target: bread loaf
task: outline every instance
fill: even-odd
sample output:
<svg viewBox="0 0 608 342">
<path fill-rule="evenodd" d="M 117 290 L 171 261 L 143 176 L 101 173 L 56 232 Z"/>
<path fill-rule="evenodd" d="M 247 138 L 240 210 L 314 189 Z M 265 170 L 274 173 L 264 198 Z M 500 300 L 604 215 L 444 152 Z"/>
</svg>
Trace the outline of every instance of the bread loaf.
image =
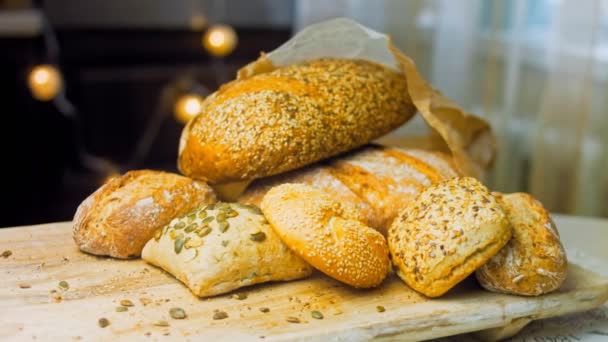
<svg viewBox="0 0 608 342">
<path fill-rule="evenodd" d="M 371 145 L 308 168 L 254 181 L 239 199 L 240 202 L 259 205 L 265 193 L 272 187 L 285 183 L 307 184 L 323 191 L 342 203 L 358 209 L 363 215 L 363 222 L 384 234 L 400 210 L 414 199 L 423 189 L 437 182 L 458 176 L 447 155 L 437 152 L 412 149 L 405 150 L 375 145 Z"/>
<path fill-rule="evenodd" d="M 397 275 L 415 290 L 429 297 L 437 297 L 442 295 L 495 255 L 508 241 L 511 236 L 511 228 L 503 210 L 496 200 L 480 182 L 472 178 L 452 178 L 452 179 L 433 185 L 421 192 L 419 196 L 403 210 L 392 224 L 388 233 L 388 240 L 392 261 L 397 270 Z"/>
<path fill-rule="evenodd" d="M 81 250 L 95 255 L 107 255 L 117 258 L 131 258 L 139 256 L 143 247 L 152 236 L 155 230 L 169 223 L 174 217 L 182 215 L 203 204 L 215 202 L 215 194 L 205 183 L 175 174 L 165 172 L 146 170 L 139 170 L 129 172 L 106 183 L 81 203 L 75 214 L 73 222 L 73 238 Z"/>
<path fill-rule="evenodd" d="M 230 203 L 218 203 L 202 207 L 184 216 L 176 218 L 163 228 L 158 230 L 153 238 L 146 244 L 141 257 L 148 262 L 164 269 L 188 286 L 195 295 L 207 297 L 224 293 L 243 287 L 270 281 L 283 281 L 305 277 L 311 274 L 313 268 L 287 247 L 269 225 L 258 207 Z"/>
<path fill-rule="evenodd" d="M 202 113 L 189 122 L 183 130 L 180 142 L 178 164 L 183 174 L 212 183 L 227 183 L 254 179 L 289 171 L 361 146 L 401 125 L 411 117 L 416 111 L 409 98 L 405 76 L 369 61 L 346 59 L 320 59 L 283 67 L 242 80 L 233 81 L 223 86 L 204 101 Z"/>
<path fill-rule="evenodd" d="M 358 288 L 367 288 L 379 285 L 386 276 L 389 268 L 388 249 L 385 238 L 379 233 L 361 222 L 361 213 L 348 206 L 344 205 L 318 189 L 302 184 L 284 184 L 273 188 L 264 197 L 261 204 L 261 209 L 275 231 L 285 243 L 298 255 L 322 272 L 337 280 Z"/>
<path fill-rule="evenodd" d="M 493 193 L 504 209 L 513 229 L 513 237 L 501 251 L 476 271 L 477 278 L 482 286 L 490 291 L 529 296 L 536 296 L 550 292 L 558 288 L 566 278 L 567 262 L 565 251 L 561 243 L 557 229 L 550 216 L 549 212 L 535 199 L 531 195 L 524 193 L 503 194 Z"/>
</svg>

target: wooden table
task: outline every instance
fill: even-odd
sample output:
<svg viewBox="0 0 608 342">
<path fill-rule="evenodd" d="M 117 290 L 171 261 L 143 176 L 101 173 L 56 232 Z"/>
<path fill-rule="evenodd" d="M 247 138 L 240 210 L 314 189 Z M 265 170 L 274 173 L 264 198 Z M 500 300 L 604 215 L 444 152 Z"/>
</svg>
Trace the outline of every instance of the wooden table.
<svg viewBox="0 0 608 342">
<path fill-rule="evenodd" d="M 495 294 L 483 291 L 471 277 L 440 299 L 429 300 L 413 292 L 393 275 L 378 289 L 364 291 L 351 289 L 320 274 L 304 280 L 286 283 L 265 284 L 241 290 L 249 296 L 242 301 L 227 295 L 201 301 L 170 275 L 140 260 L 123 261 L 91 256 L 78 251 L 71 239 L 71 230 L 69 222 L 44 225 L 0 229 L 0 252 L 11 249 L 12 255 L 6 258 L 0 257 L 0 267 L 3 277 L 0 287 L 0 339 L 21 340 L 57 340 L 80 339 L 92 340 L 137 339 L 199 339 L 203 336 L 210 340 L 291 340 L 295 339 L 318 340 L 334 339 L 357 340 L 397 338 L 411 340 L 428 339 L 487 329 L 494 338 L 522 327 L 530 321 L 598 307 L 608 299 L 608 281 L 583 268 L 571 266 L 567 282 L 558 292 L 536 298 L 528 298 Z M 595 257 L 608 261 L 608 250 L 605 243 L 608 232 L 606 221 L 594 221 L 558 216 L 556 220 L 568 251 L 580 248 L 596 253 Z M 168 312 L 171 307 L 182 307 L 189 316 L 181 321 L 170 318 Z M 122 299 L 129 299 L 135 304 L 125 312 L 115 311 Z M 228 312 L 228 319 L 212 320 L 215 309 Z M 318 310 L 325 316 L 322 320 L 311 318 L 311 310 Z M 98 325 L 99 318 L 106 318 L 111 324 L 104 328 Z M 301 323 L 287 323 L 287 317 L 296 317 Z M 268 307 L 271 312 L 260 312 L 261 307 Z M 377 305 L 382 305 L 386 310 L 379 313 Z M 170 326 L 159 326 L 160 321 L 166 321 Z M 67 282 L 68 288 L 60 286 L 61 281 Z"/>
</svg>

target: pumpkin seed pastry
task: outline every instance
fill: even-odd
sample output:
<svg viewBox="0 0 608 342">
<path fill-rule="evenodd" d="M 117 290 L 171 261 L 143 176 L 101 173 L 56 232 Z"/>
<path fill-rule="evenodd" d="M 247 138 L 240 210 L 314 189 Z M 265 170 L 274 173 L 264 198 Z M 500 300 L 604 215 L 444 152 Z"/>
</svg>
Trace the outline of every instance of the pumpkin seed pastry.
<svg viewBox="0 0 608 342">
<path fill-rule="evenodd" d="M 345 205 L 324 192 L 308 185 L 287 183 L 273 188 L 264 196 L 261 205 L 262 211 L 282 240 L 298 255 L 322 272 L 335 279 L 358 288 L 366 288 L 378 286 L 387 275 L 389 268 L 388 248 L 384 237 L 378 232 L 362 223 L 363 214 L 351 206 Z"/>
<path fill-rule="evenodd" d="M 144 260 L 165 270 L 187 285 L 195 295 L 204 297 L 222 294 L 242 287 L 270 281 L 285 281 L 305 277 L 311 274 L 312 268 L 285 245 L 270 226 L 258 207 L 243 204 L 219 202 L 205 206 L 173 220 L 163 228 L 156 231 L 153 238 L 144 247 L 142 254 Z"/>
<path fill-rule="evenodd" d="M 493 193 L 505 211 L 513 229 L 513 237 L 505 247 L 485 264 L 476 271 L 476 276 L 480 284 L 485 288 L 494 292 L 531 296 L 536 296 L 551 292 L 560 287 L 567 275 L 567 259 L 565 251 L 560 241 L 559 233 L 548 212 L 539 201 L 527 193 L 515 193 L 509 194 Z"/>
<path fill-rule="evenodd" d="M 437 297 L 442 295 L 485 263 L 505 245 L 511 237 L 511 227 L 502 208 L 484 185 L 473 178 L 453 178 L 431 186 L 420 193 L 417 198 L 400 213 L 391 226 L 388 233 L 388 243 L 393 263 L 399 277 L 413 289 L 429 297 Z"/>
</svg>

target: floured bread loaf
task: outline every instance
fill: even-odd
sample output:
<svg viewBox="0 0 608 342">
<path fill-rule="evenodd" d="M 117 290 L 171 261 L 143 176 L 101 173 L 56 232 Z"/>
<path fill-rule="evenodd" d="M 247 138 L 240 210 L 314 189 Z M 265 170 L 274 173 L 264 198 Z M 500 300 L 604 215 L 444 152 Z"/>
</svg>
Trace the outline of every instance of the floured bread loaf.
<svg viewBox="0 0 608 342">
<path fill-rule="evenodd" d="M 81 250 L 95 255 L 107 255 L 117 258 L 138 258 L 143 247 L 157 229 L 161 228 L 175 217 L 180 216 L 202 205 L 215 202 L 216 198 L 212 189 L 205 183 L 172 173 L 148 170 L 138 170 L 129 172 L 107 182 L 80 204 L 75 214 L 73 222 L 73 239 Z"/>
<path fill-rule="evenodd" d="M 284 184 L 273 188 L 265 196 L 260 206 L 273 228 L 284 242 L 296 253 L 320 271 L 337 280 L 358 288 L 367 288 L 379 285 L 385 278 L 389 268 L 388 249 L 385 238 L 378 232 L 362 223 L 361 213 L 339 202 L 320 190 L 303 184 Z"/>
<path fill-rule="evenodd" d="M 547 210 L 535 199 L 531 195 L 524 193 L 517 193 L 507 194 L 493 193 L 504 209 L 513 229 L 513 236 L 507 245 L 496 255 L 476 271 L 476 276 L 482 286 L 490 291 L 531 296 L 536 296 L 550 292 L 558 288 L 566 278 L 567 270 L 567 258 L 556 228 Z"/>
<path fill-rule="evenodd" d="M 265 193 L 274 186 L 286 183 L 296 183 L 309 185 L 321 190 L 346 205 L 351 205 L 363 214 L 363 222 L 384 234 L 400 210 L 415 199 L 422 190 L 433 184 L 459 175 L 453 166 L 449 157 L 444 153 L 413 149 L 406 150 L 373 145 L 363 148 L 322 163 L 303 169 L 276 176 L 254 181 L 240 198 L 238 202 L 259 204 Z"/>
<path fill-rule="evenodd" d="M 143 249 L 142 258 L 151 264 L 161 267 L 188 286 L 196 296 L 212 296 L 228 292 L 242 287 L 270 281 L 292 280 L 310 275 L 312 268 L 286 246 L 272 229 L 258 207 L 232 203 L 219 203 L 206 206 L 173 220 L 163 228 L 158 230 Z"/>
<path fill-rule="evenodd" d="M 511 228 L 502 208 L 484 186 L 475 179 L 466 177 L 452 179 L 433 185 L 421 192 L 419 196 L 402 211 L 392 224 L 388 233 L 388 242 L 393 263 L 399 277 L 415 290 L 429 297 L 440 296 L 477 269 L 498 252 L 508 241 L 511 236 Z"/>
</svg>

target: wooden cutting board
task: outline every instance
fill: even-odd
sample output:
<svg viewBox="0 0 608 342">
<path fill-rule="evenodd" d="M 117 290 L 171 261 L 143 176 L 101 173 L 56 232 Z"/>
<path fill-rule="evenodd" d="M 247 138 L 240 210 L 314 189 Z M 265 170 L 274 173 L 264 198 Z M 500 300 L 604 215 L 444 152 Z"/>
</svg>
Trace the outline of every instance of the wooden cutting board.
<svg viewBox="0 0 608 342">
<path fill-rule="evenodd" d="M 192 295 L 187 288 L 168 274 L 140 260 L 123 261 L 91 256 L 80 252 L 72 242 L 70 222 L 27 227 L 0 229 L 0 252 L 11 249 L 12 255 L 6 258 L 0 257 L 1 280 L 0 285 L 0 340 L 58 340 L 81 339 L 89 340 L 142 339 L 148 336 L 153 339 L 230 340 L 355 340 L 382 339 L 419 340 L 506 326 L 511 330 L 521 327 L 531 320 L 591 309 L 600 305 L 608 299 L 608 281 L 576 265 L 570 266 L 568 279 L 559 291 L 539 298 L 531 298 L 494 294 L 482 290 L 473 279 L 468 279 L 440 299 L 427 299 L 415 293 L 394 276 L 390 276 L 381 287 L 373 290 L 354 290 L 319 274 L 307 279 L 293 282 L 266 284 L 237 291 L 247 295 L 246 299 L 239 300 L 228 295 L 202 300 Z M 186 310 L 187 318 L 180 320 L 170 318 L 168 311 L 172 306 Z M 115 312 L 122 299 L 129 299 L 135 304 L 125 312 Z M 222 320 L 213 320 L 214 310 L 224 310 L 229 316 Z M 319 320 L 311 317 L 311 310 L 319 310 L 325 317 Z M 102 329 L 98 324 L 100 318 L 108 318 L 110 325 Z M 153 325 L 158 320 L 168 321 L 169 327 Z M 65 280 L 70 287 L 66 290 L 57 284 Z M 289 323 L 287 317 L 296 317 L 301 323 Z M 270 309 L 266 314 L 260 311 L 263 306 Z M 386 309 L 378 313 L 379 304 Z"/>
</svg>

